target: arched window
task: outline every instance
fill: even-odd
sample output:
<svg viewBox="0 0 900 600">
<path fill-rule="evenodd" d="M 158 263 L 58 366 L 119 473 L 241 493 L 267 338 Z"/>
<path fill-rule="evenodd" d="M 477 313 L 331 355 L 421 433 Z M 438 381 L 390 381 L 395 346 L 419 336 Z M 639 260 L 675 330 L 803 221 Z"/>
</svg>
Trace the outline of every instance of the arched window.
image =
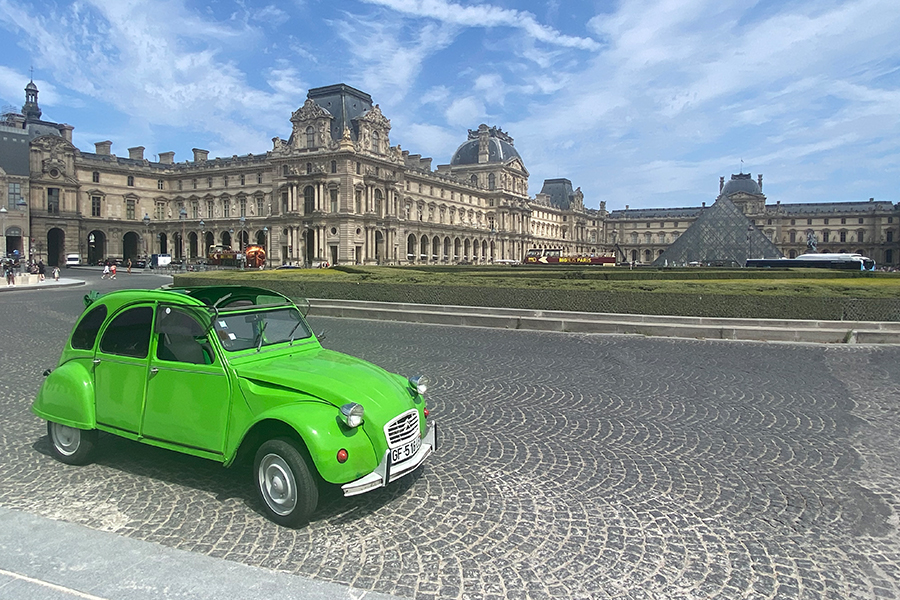
<svg viewBox="0 0 900 600">
<path fill-rule="evenodd" d="M 488 189 L 490 190 L 494 190 L 495 188 L 496 179 L 495 174 L 491 173 L 488 177 Z"/>
<path fill-rule="evenodd" d="M 310 162 L 306 163 L 306 172 L 307 174 L 311 174 L 312 172 L 312 163 L 308 163 Z"/>
<path fill-rule="evenodd" d="M 376 189 L 374 192 L 375 214 L 382 217 L 382 205 L 383 195 L 380 189 Z"/>
<path fill-rule="evenodd" d="M 336 161 L 332 160 L 331 163 L 331 173 L 337 173 L 337 165 Z"/>
<path fill-rule="evenodd" d="M 304 189 L 304 214 L 312 214 L 315 210 L 315 203 L 314 188 L 311 186 L 306 186 Z"/>
<path fill-rule="evenodd" d="M 315 132 L 314 127 L 310 126 L 306 128 L 306 147 L 310 149 L 315 148 Z"/>
<path fill-rule="evenodd" d="M 478 182 L 477 180 L 477 176 L 473 174 L 470 179 L 472 187 L 473 186 L 477 186 Z"/>
</svg>

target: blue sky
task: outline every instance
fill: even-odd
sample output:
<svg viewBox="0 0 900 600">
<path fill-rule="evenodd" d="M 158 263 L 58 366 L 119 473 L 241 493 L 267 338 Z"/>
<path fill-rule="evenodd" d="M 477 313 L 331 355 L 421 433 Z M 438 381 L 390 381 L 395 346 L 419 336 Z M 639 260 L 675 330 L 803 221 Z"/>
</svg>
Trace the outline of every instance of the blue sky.
<svg viewBox="0 0 900 600">
<path fill-rule="evenodd" d="M 114 153 L 127 157 L 127 147 L 146 146 L 146 158 L 174 150 L 176 162 L 192 159 L 192 148 L 208 149 L 213 156 L 266 152 L 274 136 L 289 137 L 291 112 L 302 106 L 309 88 L 342 82 L 368 92 L 392 123 L 391 143 L 444 164 L 478 124 L 497 125 L 512 136 L 531 176 L 529 194 L 537 194 L 545 178 L 566 177 L 584 192 L 586 206 L 596 208 L 603 199 L 609 208 L 696 206 L 718 194 L 718 178 L 742 171 L 762 175 L 769 202 L 864 201 L 872 197 L 897 203 L 900 162 L 900 6 L 896 0 L 628 0 L 616 1 L 321 0 L 192 2 L 188 0 L 82 0 L 75 2 L 0 0 L 0 106 L 20 109 L 32 66 L 44 118 L 73 125 L 75 146 L 91 152 L 95 141 L 112 140 Z"/>
</svg>

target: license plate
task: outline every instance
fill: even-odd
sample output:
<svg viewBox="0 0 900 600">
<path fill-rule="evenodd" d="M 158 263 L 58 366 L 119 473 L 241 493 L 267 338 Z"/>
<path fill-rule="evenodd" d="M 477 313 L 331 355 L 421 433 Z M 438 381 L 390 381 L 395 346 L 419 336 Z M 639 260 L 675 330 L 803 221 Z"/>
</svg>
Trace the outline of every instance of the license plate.
<svg viewBox="0 0 900 600">
<path fill-rule="evenodd" d="M 401 446 L 391 450 L 391 463 L 398 463 L 413 457 L 419 449 L 421 442 L 422 441 L 417 438 Z"/>
</svg>

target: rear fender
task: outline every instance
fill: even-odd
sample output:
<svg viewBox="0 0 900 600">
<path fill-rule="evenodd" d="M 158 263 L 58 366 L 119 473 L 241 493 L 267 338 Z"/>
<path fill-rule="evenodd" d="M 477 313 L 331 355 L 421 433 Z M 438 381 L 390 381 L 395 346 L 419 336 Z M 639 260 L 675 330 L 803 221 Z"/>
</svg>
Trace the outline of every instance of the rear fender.
<svg viewBox="0 0 900 600">
<path fill-rule="evenodd" d="M 76 359 L 67 362 L 50 372 L 43 383 L 32 406 L 32 411 L 42 419 L 81 429 L 92 429 L 96 427 L 92 365 L 89 359 Z"/>
</svg>

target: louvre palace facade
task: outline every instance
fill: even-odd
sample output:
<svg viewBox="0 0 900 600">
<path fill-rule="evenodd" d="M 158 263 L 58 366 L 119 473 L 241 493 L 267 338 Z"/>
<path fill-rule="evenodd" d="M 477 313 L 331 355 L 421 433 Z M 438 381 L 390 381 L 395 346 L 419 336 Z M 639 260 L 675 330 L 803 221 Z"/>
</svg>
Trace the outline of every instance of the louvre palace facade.
<svg viewBox="0 0 900 600">
<path fill-rule="evenodd" d="M 90 265 L 107 258 L 134 258 L 162 252 L 195 261 L 217 245 L 241 249 L 252 243 L 266 247 L 270 265 L 359 264 L 486 264 L 500 260 L 518 261 L 530 247 L 560 247 L 572 254 L 615 252 L 620 261 L 650 264 L 698 218 L 707 205 L 673 209 L 629 209 L 609 211 L 601 200 L 598 209 L 585 209 L 583 193 L 566 178 L 544 180 L 540 193 L 529 196 L 529 174 L 510 134 L 484 124 L 469 132 L 447 164 L 432 165 L 432 160 L 390 144 L 391 123 L 367 93 L 342 84 L 310 89 L 305 103 L 291 115 L 288 138 L 274 137 L 272 149 L 264 154 L 209 158 L 209 152 L 194 148 L 191 160 L 176 162 L 174 152 L 159 152 L 157 162 L 144 158 L 144 146 L 128 148 L 128 156 L 116 156 L 109 141 L 97 142 L 93 152 L 81 151 L 72 144 L 73 126 L 42 120 L 37 87 L 29 81 L 22 113 L 6 113 L 0 126 L 0 210 L 7 254 L 61 265 L 71 252 Z M 900 256 L 900 206 L 887 201 L 825 202 L 807 204 L 767 203 L 761 179 L 743 173 L 719 180 L 719 196 L 727 196 L 787 257 L 804 253 L 809 232 L 817 235 L 819 252 L 859 251 L 881 264 L 897 266 Z"/>
</svg>

